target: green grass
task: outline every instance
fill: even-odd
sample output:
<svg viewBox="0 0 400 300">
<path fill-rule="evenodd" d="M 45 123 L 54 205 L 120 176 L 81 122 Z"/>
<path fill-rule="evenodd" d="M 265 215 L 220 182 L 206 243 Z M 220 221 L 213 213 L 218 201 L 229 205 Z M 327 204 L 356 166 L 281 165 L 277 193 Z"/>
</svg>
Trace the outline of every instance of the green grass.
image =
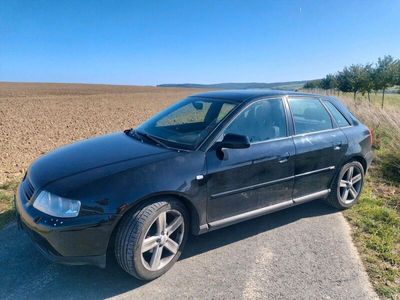
<svg viewBox="0 0 400 300">
<path fill-rule="evenodd" d="M 387 104 L 388 106 L 393 105 L 400 105 L 400 94 L 396 94 L 390 93 L 391 94 L 386 93 L 385 96 L 384 103 L 385 107 Z M 381 105 L 382 97 L 382 93 L 371 93 L 370 97 L 372 103 L 377 105 L 379 106 Z M 359 98 L 367 99 L 367 95 L 361 96 L 363 95 L 359 95 Z"/>
<path fill-rule="evenodd" d="M 382 198 L 375 196 L 372 190 L 374 183 L 374 179 L 370 178 L 367 183 L 364 191 L 359 203 L 351 209 L 343 213 L 353 227 L 353 239 L 358 247 L 373 285 L 378 294 L 387 298 L 396 299 L 400 294 L 400 213 L 395 209 Z"/>
<path fill-rule="evenodd" d="M 343 213 L 353 227 L 353 238 L 363 259 L 365 266 L 375 290 L 381 297 L 391 299 L 400 299 L 400 146 L 395 140 L 397 128 L 386 126 L 384 119 L 383 124 L 375 134 L 376 146 L 375 153 L 376 157 L 367 177 L 365 188 L 359 203 Z"/>
<path fill-rule="evenodd" d="M 11 181 L 0 185 L 0 229 L 4 226 L 10 222 L 14 220 L 15 214 L 13 200 L 14 194 L 16 190 L 18 183 L 18 181 L 14 180 L 16 181 Z"/>
</svg>

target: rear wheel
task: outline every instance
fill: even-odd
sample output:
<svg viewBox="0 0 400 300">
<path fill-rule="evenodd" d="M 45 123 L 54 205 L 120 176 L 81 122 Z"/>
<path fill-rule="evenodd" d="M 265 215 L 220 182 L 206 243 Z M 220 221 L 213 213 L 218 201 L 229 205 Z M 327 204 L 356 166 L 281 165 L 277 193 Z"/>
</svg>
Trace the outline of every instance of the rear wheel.
<svg viewBox="0 0 400 300">
<path fill-rule="evenodd" d="M 357 161 L 353 161 L 345 164 L 342 168 L 334 182 L 329 196 L 327 199 L 328 203 L 336 208 L 341 209 L 345 209 L 349 208 L 355 204 L 358 200 L 360 196 L 362 189 L 364 181 L 364 169 L 361 163 Z"/>
<path fill-rule="evenodd" d="M 184 205 L 180 202 L 172 198 L 170 198 L 160 201 L 153 201 L 130 213 L 123 219 L 121 224 L 118 229 L 115 244 L 115 254 L 118 262 L 123 269 L 130 274 L 142 280 L 151 280 L 160 276 L 169 270 L 178 259 L 181 253 L 187 238 L 189 228 L 188 223 L 188 214 Z"/>
</svg>

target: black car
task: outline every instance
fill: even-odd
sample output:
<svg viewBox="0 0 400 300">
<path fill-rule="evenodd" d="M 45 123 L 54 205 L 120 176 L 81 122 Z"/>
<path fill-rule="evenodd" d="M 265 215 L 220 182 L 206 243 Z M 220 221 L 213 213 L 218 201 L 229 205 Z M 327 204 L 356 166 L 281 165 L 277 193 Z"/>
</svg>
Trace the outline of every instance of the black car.
<svg viewBox="0 0 400 300">
<path fill-rule="evenodd" d="M 303 93 L 262 90 L 208 92 L 191 96 L 166 109 L 137 128 L 93 138 L 66 146 L 46 154 L 33 163 L 18 188 L 16 204 L 20 224 L 29 234 L 44 255 L 54 261 L 69 264 L 90 264 L 105 267 L 107 249 L 113 249 L 118 262 L 125 271 L 141 279 L 151 280 L 165 273 L 179 258 L 189 232 L 196 235 L 312 200 L 325 198 L 330 204 L 339 209 L 349 208 L 357 202 L 362 189 L 365 173 L 372 160 L 372 135 L 368 128 L 362 124 L 335 98 Z"/>
</svg>

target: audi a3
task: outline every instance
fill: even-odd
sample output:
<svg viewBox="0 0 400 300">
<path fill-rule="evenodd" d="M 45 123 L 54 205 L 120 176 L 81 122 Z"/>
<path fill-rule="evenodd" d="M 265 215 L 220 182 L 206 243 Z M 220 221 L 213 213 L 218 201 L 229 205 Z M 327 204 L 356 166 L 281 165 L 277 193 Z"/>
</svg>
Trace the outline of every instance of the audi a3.
<svg viewBox="0 0 400 300">
<path fill-rule="evenodd" d="M 19 225 L 27 232 L 43 254 L 53 261 L 68 264 L 89 264 L 105 267 L 107 250 L 112 249 L 117 261 L 126 272 L 140 279 L 151 280 L 165 273 L 178 259 L 183 249 L 189 233 L 196 235 L 316 199 L 324 199 L 337 209 L 346 209 L 357 203 L 362 190 L 365 174 L 372 160 L 372 135 L 369 129 L 358 120 L 334 97 L 292 92 L 264 90 L 210 91 L 191 96 L 169 107 L 136 128 L 84 140 L 62 147 L 42 156 L 31 165 L 19 186 L 15 198 Z"/>
</svg>

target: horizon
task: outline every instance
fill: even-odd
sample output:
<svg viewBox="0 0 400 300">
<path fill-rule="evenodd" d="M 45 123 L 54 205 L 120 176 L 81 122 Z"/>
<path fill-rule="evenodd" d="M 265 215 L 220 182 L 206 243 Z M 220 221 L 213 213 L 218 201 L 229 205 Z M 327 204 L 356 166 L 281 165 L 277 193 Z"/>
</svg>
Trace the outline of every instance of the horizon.
<svg viewBox="0 0 400 300">
<path fill-rule="evenodd" d="M 321 78 L 342 69 L 346 65 L 373 62 L 387 54 L 400 58 L 400 41 L 398 30 L 400 26 L 400 2 L 353 1 L 349 3 L 343 0 L 338 1 L 314 2 L 305 0 L 272 2 L 256 1 L 240 5 L 236 2 L 226 1 L 205 1 L 188 3 L 184 1 L 133 3 L 128 1 L 110 2 L 84 1 L 54 2 L 46 0 L 34 2 L 21 0 L 4 2 L 0 11 L 0 32 L 2 39 L 0 46 L 0 82 L 95 84 L 153 86 L 164 84 L 271 83 L 305 81 Z"/>
<path fill-rule="evenodd" d="M 145 85 L 146 84 L 128 84 L 108 83 L 104 83 L 100 82 L 96 83 L 86 82 L 60 82 L 52 81 L 54 82 L 46 81 L 6 81 L 0 80 L 0 83 L 25 84 L 73 84 L 80 85 L 78 84 L 87 85 L 102 85 L 125 86 L 141 86 L 156 87 L 166 85 L 208 85 L 231 84 L 274 84 L 283 83 L 304 82 L 318 80 L 321 78 L 314 78 L 316 79 L 296 80 L 291 81 L 273 82 L 218 82 L 214 83 L 192 82 L 187 82 L 177 83 L 167 82 L 153 85 L 149 84 Z"/>
</svg>

